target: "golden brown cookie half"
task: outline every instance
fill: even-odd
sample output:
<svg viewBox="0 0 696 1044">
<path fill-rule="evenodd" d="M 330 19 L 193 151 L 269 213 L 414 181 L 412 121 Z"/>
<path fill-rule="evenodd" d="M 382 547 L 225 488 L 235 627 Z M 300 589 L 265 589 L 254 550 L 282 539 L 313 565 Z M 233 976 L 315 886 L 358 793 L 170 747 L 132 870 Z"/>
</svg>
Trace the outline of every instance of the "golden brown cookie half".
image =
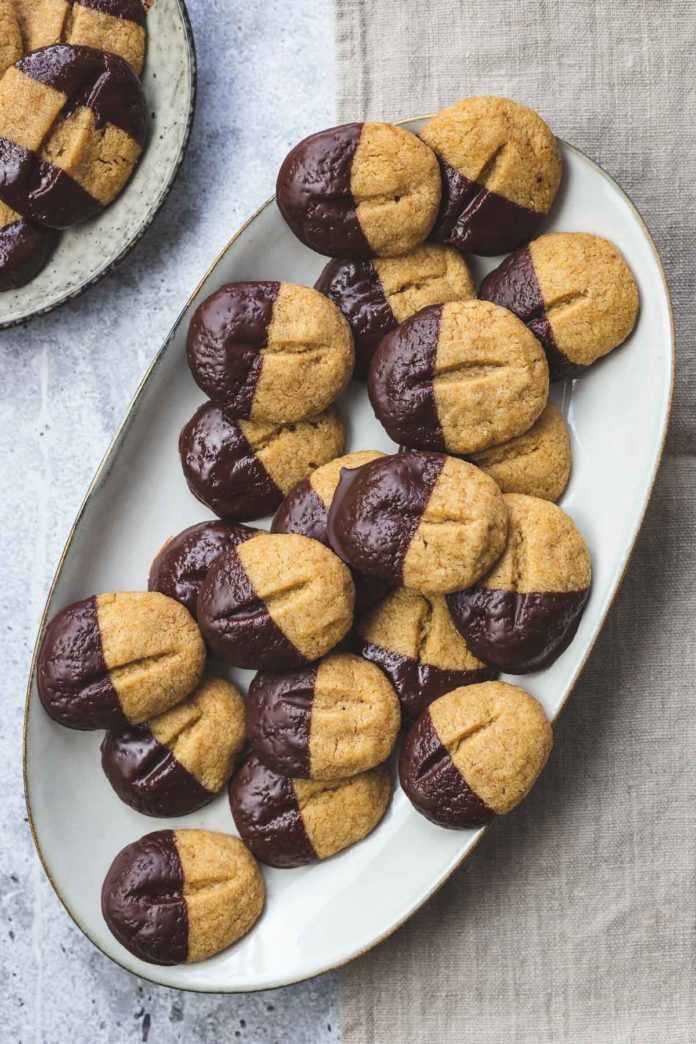
<svg viewBox="0 0 696 1044">
<path fill-rule="evenodd" d="M 391 584 L 429 593 L 446 593 L 474 583 L 474 578 L 462 583 L 463 577 L 478 578 L 487 571 L 503 551 L 507 529 L 507 512 L 501 492 L 491 478 L 469 463 L 443 454 L 410 451 L 374 460 L 357 469 L 343 470 L 329 513 L 327 527 L 330 544 L 341 558 L 359 572 L 377 577 Z"/>
<path fill-rule="evenodd" d="M 199 629 L 189 612 L 178 602 L 156 592 L 119 592 L 99 595 L 71 604 L 56 614 L 46 628 L 38 657 L 37 680 L 39 695 L 48 714 L 62 725 L 81 730 L 117 727 L 143 722 L 168 710 L 191 693 L 199 682 L 205 659 L 205 646 Z"/>
<path fill-rule="evenodd" d="M 346 653 L 334 653 L 311 667 L 281 674 L 259 673 L 251 684 L 246 701 L 246 731 L 253 750 L 270 769 L 288 776 L 324 780 L 343 778 L 369 769 L 384 762 L 392 752 L 399 731 L 401 715 L 398 699 L 393 687 L 379 668 L 357 656 Z"/>
<path fill-rule="evenodd" d="M 0 291 L 16 289 L 31 281 L 45 265 L 52 251 L 56 241 L 56 232 L 42 228 L 24 219 L 15 211 L 0 200 Z"/>
<path fill-rule="evenodd" d="M 473 254 L 492 255 L 505 253 L 528 241 L 535 233 L 543 217 L 550 209 L 558 190 L 562 172 L 562 158 L 555 138 L 543 119 L 531 109 L 502 97 L 470 97 L 439 112 L 420 130 L 420 136 L 436 153 L 440 162 L 443 184 L 442 203 L 432 237 Z"/>
<path fill-rule="evenodd" d="M 234 666 L 271 671 L 281 671 L 301 666 L 322 657 L 344 638 L 352 624 L 355 594 L 350 572 L 335 554 L 318 542 L 302 536 L 260 533 L 255 538 L 221 554 L 212 564 L 200 589 L 197 608 L 201 630 L 214 654 Z"/>
<path fill-rule="evenodd" d="M 538 498 L 508 493 L 504 498 L 508 509 L 509 525 L 505 551 L 493 568 L 473 586 L 448 596 L 448 604 L 455 623 L 476 655 L 506 673 L 518 674 L 529 673 L 550 665 L 567 648 L 575 634 L 590 592 L 591 576 L 590 556 L 584 541 L 573 520 L 555 504 Z"/>
<path fill-rule="evenodd" d="M 299 421 L 317 414 L 329 406 L 348 384 L 354 367 L 353 339 L 349 325 L 337 307 L 323 295 L 311 288 L 284 282 L 257 281 L 227 284 L 204 300 L 195 311 L 189 326 L 187 342 L 187 357 L 194 379 L 211 400 L 225 406 L 229 416 L 254 420 L 285 423 Z"/>
<path fill-rule="evenodd" d="M 252 754 L 244 762 L 231 781 L 229 792 L 232 814 L 240 835 L 257 859 L 266 864 L 282 868 L 296 867 L 328 858 L 365 837 L 377 826 L 386 811 L 391 795 L 391 783 L 387 769 L 383 766 L 340 780 L 326 781 L 290 778 L 272 771 Z"/>
<path fill-rule="evenodd" d="M 571 469 L 571 449 L 568 428 L 560 411 L 551 402 L 547 404 L 539 418 L 525 433 L 499 445 L 469 456 L 470 461 L 491 476 L 504 493 L 519 493 L 554 501 L 561 497 L 569 481 Z"/>
<path fill-rule="evenodd" d="M 495 670 L 482 662 L 470 651 L 464 639 L 453 623 L 443 595 L 423 595 L 405 588 L 399 588 L 361 618 L 355 628 L 355 649 L 364 657 L 381 668 L 390 679 L 398 695 L 404 715 L 412 721 L 436 698 L 456 688 L 489 680 L 495 676 Z"/>
<path fill-rule="evenodd" d="M 624 342 L 634 328 L 639 308 L 639 295 L 635 279 L 618 249 L 606 239 L 585 233 L 552 233 L 541 237 L 512 255 L 483 281 L 478 296 L 507 308 L 518 316 L 543 344 L 553 380 L 577 374 Z"/>
<path fill-rule="evenodd" d="M 124 58 L 88 47 L 59 44 L 31 52 L 8 69 L 0 79 L 0 195 L 6 204 L 27 219 L 50 228 L 67 228 L 96 214 L 113 200 L 130 178 L 141 155 L 147 135 L 148 113 L 142 84 Z"/>
<path fill-rule="evenodd" d="M 244 701 L 235 686 L 220 678 L 208 678 L 185 701 L 147 723 L 108 731 L 101 745 L 102 768 L 118 796 L 127 804 L 146 815 L 170 817 L 188 814 L 208 803 L 225 785 L 244 744 Z"/>
<path fill-rule="evenodd" d="M 206 402 L 182 429 L 179 442 L 179 452 L 186 481 L 192 493 L 221 518 L 244 521 L 260 518 L 276 509 L 290 489 L 316 469 L 341 454 L 345 443 L 345 430 L 339 412 L 333 407 L 312 419 L 285 425 L 234 419 L 225 408 Z"/>
<path fill-rule="evenodd" d="M 292 149 L 281 166 L 277 181 L 277 203 L 283 217 L 296 236 L 311 249 L 331 257 L 363 259 L 400 256 L 416 248 L 426 239 L 435 221 L 441 197 L 440 175 L 435 154 L 415 136 L 403 128 L 389 124 L 368 122 L 347 124 L 311 135 Z"/>
<path fill-rule="evenodd" d="M 372 357 L 383 337 L 401 323 L 425 307 L 450 301 L 473 299 L 476 294 L 470 271 L 462 256 L 455 249 L 428 243 L 403 257 L 378 259 L 370 261 L 331 260 L 323 271 L 315 288 L 327 296 L 342 312 L 352 329 L 356 353 L 356 377 L 366 381 Z"/>
<path fill-rule="evenodd" d="M 171 965 L 202 960 L 228 947 L 249 932 L 262 912 L 265 896 L 264 882 L 256 861 L 241 841 L 229 835 L 202 830 L 183 829 L 155 831 L 126 846 L 116 857 L 105 877 L 101 895 L 102 913 L 111 932 L 122 945 L 141 960 L 160 965 Z"/>
<path fill-rule="evenodd" d="M 516 437 L 530 428 L 547 404 L 549 381 L 548 369 L 541 345 L 523 323 L 508 311 L 484 301 L 464 301 L 429 307 L 416 314 L 383 339 L 372 360 L 367 388 L 375 414 L 394 441 L 410 448 L 439 450 L 457 454 L 471 454 Z"/>
<path fill-rule="evenodd" d="M 523 689 L 501 682 L 488 682 L 457 689 L 439 698 L 424 711 L 407 735 L 401 753 L 399 769 L 402 788 L 417 810 L 434 823 L 452 829 L 478 827 L 514 808 L 528 793 L 547 761 L 552 745 L 552 729 L 541 705 Z"/>
</svg>

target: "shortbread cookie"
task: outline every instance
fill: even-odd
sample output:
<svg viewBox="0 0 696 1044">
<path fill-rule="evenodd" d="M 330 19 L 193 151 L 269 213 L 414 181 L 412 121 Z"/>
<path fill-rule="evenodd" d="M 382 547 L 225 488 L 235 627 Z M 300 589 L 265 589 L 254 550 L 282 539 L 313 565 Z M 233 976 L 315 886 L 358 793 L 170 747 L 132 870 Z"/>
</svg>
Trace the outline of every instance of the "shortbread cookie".
<svg viewBox="0 0 696 1044">
<path fill-rule="evenodd" d="M 591 574 L 590 556 L 584 541 L 572 519 L 556 505 L 547 501 L 518 494 L 507 494 L 505 498 L 509 518 L 508 537 L 504 553 L 491 570 L 473 586 L 449 595 L 447 601 L 454 621 L 474 653 L 503 672 L 514 674 L 530 673 L 548 666 L 567 648 L 575 634 L 590 592 Z"/>
<path fill-rule="evenodd" d="M 476 294 L 471 274 L 462 256 L 454 249 L 433 244 L 427 244 L 402 257 L 361 261 L 333 260 L 329 262 L 316 283 L 316 289 L 327 296 L 341 310 L 351 327 L 355 343 L 356 359 L 356 377 L 366 380 L 373 354 L 384 336 L 405 320 L 427 306 L 458 300 L 473 299 Z"/>
<path fill-rule="evenodd" d="M 342 453 L 345 441 L 344 425 L 336 409 L 332 408 L 314 418 L 287 425 L 238 420 L 230 416 L 225 408 L 206 402 L 184 427 L 180 435 L 179 449 L 184 475 L 192 493 L 221 518 L 244 521 L 256 519 L 273 512 L 288 491 L 314 470 Z"/>
<path fill-rule="evenodd" d="M 98 595 L 72 604 L 58 612 L 47 626 L 38 656 L 37 681 L 39 696 L 48 714 L 62 725 L 81 730 L 116 727 L 140 723 L 166 711 L 187 697 L 197 686 L 204 666 L 205 646 L 199 629 L 189 612 L 179 603 L 156 592 L 119 592 Z"/>
<path fill-rule="evenodd" d="M 277 181 L 277 203 L 283 217 L 296 236 L 306 245 L 319 253 L 334 257 L 357 259 L 400 256 L 416 248 L 426 239 L 434 224 L 441 197 L 440 175 L 435 154 L 415 136 L 403 128 L 388 123 L 349 123 L 311 135 L 292 149 L 281 166 Z"/>
<path fill-rule="evenodd" d="M 401 753 L 399 769 L 402 788 L 417 810 L 435 824 L 453 829 L 478 827 L 511 810 L 526 796 L 546 763 L 552 746 L 552 729 L 541 705 L 523 689 L 501 682 L 488 682 L 457 689 L 439 698 L 424 711 L 407 735 Z"/>
<path fill-rule="evenodd" d="M 416 314 L 383 339 L 373 358 L 368 381 L 369 397 L 376 415 L 393 441 L 412 448 L 438 450 L 458 454 L 471 454 L 514 438 L 529 429 L 540 415 L 548 399 L 549 375 L 542 347 L 524 324 L 508 311 L 484 301 L 464 301 L 429 307 Z"/>
<path fill-rule="evenodd" d="M 116 794 L 127 804 L 146 815 L 167 817 L 185 815 L 207 804 L 226 784 L 244 744 L 244 701 L 235 686 L 220 678 L 208 678 L 185 701 L 147 723 L 108 731 L 101 745 L 102 767 Z"/>
<path fill-rule="evenodd" d="M 543 344 L 553 380 L 577 374 L 624 342 L 634 328 L 639 308 L 639 295 L 635 279 L 618 249 L 606 239 L 585 233 L 552 233 L 539 238 L 509 257 L 483 281 L 478 296 L 507 308 L 518 316 Z"/>
<path fill-rule="evenodd" d="M 437 154 L 442 170 L 442 203 L 432 238 L 471 253 L 485 255 L 501 254 L 514 249 L 531 239 L 556 197 L 562 175 L 562 159 L 555 137 L 539 115 L 527 107 L 501 97 L 471 97 L 446 108 L 433 117 L 420 132 L 420 136 Z"/>
<path fill-rule="evenodd" d="M 225 406 L 228 416 L 268 422 L 291 423 L 318 414 L 332 403 L 348 384 L 354 368 L 353 338 L 349 325 L 337 307 L 323 295 L 311 288 L 284 282 L 259 281 L 227 284 L 204 300 L 194 312 L 188 331 L 187 357 L 194 379 L 211 400 Z"/>
<path fill-rule="evenodd" d="M 15 289 L 23 286 L 34 278 L 45 265 L 56 242 L 56 233 L 51 230 L 42 228 L 24 219 L 0 200 L 0 291 Z"/>
<path fill-rule="evenodd" d="M 377 459 L 357 469 L 343 470 L 328 516 L 328 536 L 333 549 L 356 570 L 382 579 L 394 585 L 430 593 L 447 593 L 475 583 L 475 578 L 462 582 L 463 577 L 478 578 L 487 572 L 502 552 L 507 534 L 507 513 L 503 497 L 493 480 L 469 463 L 442 454 L 409 452 Z"/>
<path fill-rule="evenodd" d="M 257 863 L 245 845 L 235 837 L 203 830 L 181 829 L 155 831 L 126 846 L 114 859 L 104 881 L 101 897 L 102 914 L 111 932 L 122 945 L 139 959 L 158 965 L 172 965 L 203 960 L 233 944 L 250 931 L 262 912 L 265 896 L 264 882 Z"/>
<path fill-rule="evenodd" d="M 214 654 L 234 666 L 271 671 L 283 671 L 314 661 L 327 653 L 345 637 L 352 624 L 355 594 L 350 572 L 335 554 L 318 542 L 302 536 L 261 533 L 253 539 L 221 554 L 211 565 L 198 597 L 198 617 L 202 632 Z"/>
<path fill-rule="evenodd" d="M 388 772 L 384 766 L 337 781 L 295 779 L 273 772 L 254 755 L 250 755 L 231 780 L 229 795 L 232 814 L 240 835 L 256 858 L 268 865 L 281 868 L 296 867 L 328 858 L 362 839 L 375 829 L 386 811 L 391 795 L 391 785 Z"/>
</svg>

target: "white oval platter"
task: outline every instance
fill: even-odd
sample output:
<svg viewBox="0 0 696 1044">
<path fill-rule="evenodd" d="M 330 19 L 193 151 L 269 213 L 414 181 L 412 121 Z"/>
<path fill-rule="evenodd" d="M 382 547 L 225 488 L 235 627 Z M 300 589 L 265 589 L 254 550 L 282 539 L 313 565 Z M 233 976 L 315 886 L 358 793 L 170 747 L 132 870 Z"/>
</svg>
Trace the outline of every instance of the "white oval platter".
<svg viewBox="0 0 696 1044">
<path fill-rule="evenodd" d="M 230 992 L 265 989 L 295 982 L 341 965 L 389 935 L 429 898 L 475 846 L 483 831 L 446 832 L 416 814 L 398 787 L 384 821 L 368 839 L 320 865 L 292 870 L 264 869 L 268 892 L 266 910 L 251 934 L 228 950 L 200 964 L 161 968 L 136 960 L 109 934 L 100 912 L 100 885 L 113 856 L 127 843 L 155 828 L 190 826 L 235 832 L 225 793 L 199 813 L 177 820 L 154 820 L 140 815 L 118 801 L 100 770 L 100 733 L 78 733 L 60 727 L 46 716 L 36 695 L 34 662 L 27 702 L 25 729 L 25 773 L 27 805 L 39 855 L 59 897 L 79 927 L 104 953 L 131 971 L 162 985 L 201 991 Z M 673 328 L 669 294 L 654 243 L 636 210 L 613 180 L 573 147 L 564 144 L 565 184 L 546 229 L 587 231 L 607 236 L 620 247 L 638 280 L 642 303 L 639 321 L 630 341 L 578 379 L 554 386 L 552 397 L 563 411 L 571 429 L 574 460 L 572 479 L 562 504 L 583 531 L 593 555 L 595 584 L 575 641 L 551 668 L 522 681 L 555 718 L 585 663 L 620 584 L 645 513 L 662 450 L 670 408 L 673 367 Z M 188 319 L 197 302 L 227 281 L 270 278 L 313 284 L 325 261 L 294 240 L 271 199 L 236 235 L 211 268 L 150 368 L 88 492 L 58 568 L 42 623 L 65 604 L 97 592 L 145 588 L 150 560 L 167 537 L 210 515 L 188 491 L 178 463 L 177 433 L 204 397 L 188 373 L 184 352 Z M 395 449 L 373 417 L 363 386 L 352 385 L 342 401 L 349 424 L 349 448 Z M 478 278 L 498 262 L 474 262 Z M 231 671 L 245 690 L 251 674 Z M 405 124 L 416 131 L 421 120 Z"/>
</svg>

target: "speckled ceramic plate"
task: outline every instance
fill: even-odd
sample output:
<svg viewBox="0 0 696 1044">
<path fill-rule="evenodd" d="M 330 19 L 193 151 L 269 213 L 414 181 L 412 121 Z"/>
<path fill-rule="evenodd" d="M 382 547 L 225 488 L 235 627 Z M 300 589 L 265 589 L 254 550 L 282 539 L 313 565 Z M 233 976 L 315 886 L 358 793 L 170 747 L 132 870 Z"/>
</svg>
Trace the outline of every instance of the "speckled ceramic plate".
<svg viewBox="0 0 696 1044">
<path fill-rule="evenodd" d="M 416 813 L 398 788 L 384 821 L 367 840 L 319 865 L 290 870 L 264 869 L 268 892 L 266 911 L 251 933 L 232 948 L 200 964 L 161 968 L 136 960 L 109 934 L 100 912 L 100 883 L 114 855 L 127 843 L 154 828 L 183 825 L 235 832 L 225 793 L 200 812 L 179 820 L 151 820 L 120 804 L 102 774 L 99 758 L 100 734 L 70 732 L 47 718 L 37 697 L 33 668 L 27 705 L 25 761 L 27 802 L 39 855 L 58 894 L 81 930 L 105 953 L 129 970 L 166 986 L 212 992 L 257 990 L 287 984 L 329 970 L 355 957 L 395 930 L 441 885 L 479 841 L 484 831 L 448 831 L 434 826 Z M 560 712 L 587 658 L 622 579 L 648 503 L 667 428 L 673 373 L 673 330 L 669 295 L 658 255 L 641 217 L 614 181 L 574 148 L 564 145 L 566 177 L 548 229 L 592 231 L 612 238 L 627 258 L 639 283 L 642 305 L 638 326 L 628 342 L 577 380 L 555 385 L 552 396 L 565 415 L 572 433 L 574 468 L 563 506 L 576 519 L 591 548 L 594 562 L 594 588 L 574 642 L 551 668 L 523 680 L 553 718 Z M 274 201 L 269 201 L 232 240 L 203 280 L 150 369 L 88 493 L 58 569 L 43 620 L 72 601 L 97 592 L 145 587 L 150 561 L 167 536 L 207 516 L 186 488 L 177 454 L 177 434 L 203 397 L 188 373 L 184 348 L 188 319 L 197 302 L 227 280 L 280 278 L 312 285 L 325 261 L 299 244 L 285 227 Z M 343 407 L 350 420 L 349 448 L 394 449 L 372 415 L 364 388 L 355 384 L 344 397 Z M 498 262 L 490 260 L 475 264 L 479 277 Z M 232 672 L 244 688 L 251 675 Z"/>
<path fill-rule="evenodd" d="M 98 216 L 61 234 L 57 247 L 46 266 L 34 280 L 18 290 L 0 292 L 0 330 L 50 311 L 86 290 L 122 260 L 148 228 L 166 198 L 182 162 L 191 131 L 196 95 L 196 58 L 191 27 L 184 0 L 155 0 L 147 16 L 147 48 L 143 83 L 151 119 L 149 141 L 134 176 L 116 200 Z"/>
</svg>

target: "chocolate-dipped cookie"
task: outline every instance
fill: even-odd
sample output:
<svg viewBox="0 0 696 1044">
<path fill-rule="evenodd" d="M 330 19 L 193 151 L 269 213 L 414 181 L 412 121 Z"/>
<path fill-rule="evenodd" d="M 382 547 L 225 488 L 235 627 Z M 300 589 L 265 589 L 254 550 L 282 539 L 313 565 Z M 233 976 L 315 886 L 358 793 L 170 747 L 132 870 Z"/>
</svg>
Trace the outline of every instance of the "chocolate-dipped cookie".
<svg viewBox="0 0 696 1044">
<path fill-rule="evenodd" d="M 571 470 L 571 449 L 568 428 L 560 411 L 549 402 L 535 423 L 525 433 L 499 445 L 469 456 L 470 461 L 491 476 L 504 493 L 520 493 L 552 501 L 558 500 L 566 489 Z"/>
<path fill-rule="evenodd" d="M 37 665 L 37 685 L 42 704 L 49 715 L 62 725 L 81 730 L 117 727 L 140 723 L 168 710 L 191 693 L 199 682 L 205 659 L 205 646 L 198 627 L 188 611 L 179 603 L 156 592 L 120 592 L 94 596 L 71 604 L 57 613 L 48 624 L 40 648 Z"/>
<path fill-rule="evenodd" d="M 526 796 L 546 763 L 552 744 L 552 729 L 541 705 L 523 689 L 501 682 L 493 681 L 457 689 L 442 696 L 427 707 L 406 735 L 400 758 L 399 772 L 402 788 L 418 812 L 436 824 L 451 829 L 481 827 L 495 816 L 507 813 Z"/>
<path fill-rule="evenodd" d="M 225 408 L 206 402 L 182 429 L 179 441 L 179 452 L 186 481 L 192 493 L 221 518 L 244 521 L 256 519 L 273 512 L 288 491 L 315 469 L 342 453 L 345 441 L 344 425 L 335 407 L 305 421 L 284 425 L 234 419 Z"/>
<path fill-rule="evenodd" d="M 492 569 L 473 586 L 449 595 L 447 601 L 455 623 L 476 655 L 507 674 L 526 674 L 547 667 L 567 648 L 575 634 L 590 591 L 591 577 L 590 556 L 584 541 L 573 520 L 556 505 L 542 499 L 508 493 L 504 498 L 508 509 L 509 525 L 505 551 Z"/>
<path fill-rule="evenodd" d="M 232 548 L 256 535 L 260 531 L 242 524 L 220 521 L 212 521 L 197 524 L 189 527 L 165 543 L 153 560 L 148 577 L 148 590 L 157 591 L 182 603 L 195 618 L 198 592 L 212 562 L 224 550 Z"/>
<path fill-rule="evenodd" d="M 634 328 L 639 308 L 639 295 L 635 279 L 618 249 L 606 239 L 585 233 L 552 233 L 539 238 L 509 257 L 482 282 L 479 297 L 503 306 L 516 314 L 538 338 L 545 350 L 552 379 L 556 380 L 577 374 L 624 342 Z"/>
<path fill-rule="evenodd" d="M 146 723 L 107 731 L 101 746 L 102 768 L 117 795 L 127 804 L 146 815 L 167 817 L 185 815 L 207 804 L 226 784 L 244 744 L 244 701 L 235 686 L 220 678 L 208 678 L 185 701 Z"/>
<path fill-rule="evenodd" d="M 285 282 L 258 281 L 227 284 L 204 300 L 195 311 L 189 326 L 187 342 L 187 358 L 194 379 L 211 400 L 226 407 L 227 416 L 269 422 L 290 423 L 314 416 L 329 406 L 348 384 L 354 367 L 353 339 L 348 323 L 334 304 L 314 289 Z"/>
<path fill-rule="evenodd" d="M 116 197 L 129 179 L 141 155 L 147 135 L 148 115 L 142 84 L 127 62 L 117 55 L 82 46 L 59 44 L 31 52 L 6 70 L 0 81 L 0 197 L 7 205 L 27 219 L 50 228 L 66 228 L 97 214 Z"/>
<path fill-rule="evenodd" d="M 463 301 L 425 308 L 384 338 L 372 359 L 367 388 L 376 415 L 393 441 L 415 449 L 428 449 L 460 454 L 477 452 L 523 434 L 540 415 L 548 399 L 549 374 L 541 345 L 520 320 L 506 310 L 484 301 Z"/>
<path fill-rule="evenodd" d="M 398 695 L 404 715 L 411 722 L 436 698 L 456 688 L 489 680 L 495 676 L 495 670 L 482 662 L 472 653 L 451 619 L 445 597 L 441 595 L 423 595 L 405 588 L 399 588 L 359 619 L 355 628 L 355 649 L 365 658 L 380 667 L 391 681 Z"/>
<path fill-rule="evenodd" d="M 409 452 L 383 457 L 352 470 L 343 470 L 329 512 L 327 529 L 331 546 L 352 568 L 387 581 L 394 587 L 403 586 L 429 593 L 444 593 L 460 589 L 462 577 L 479 577 L 488 571 L 504 549 L 507 530 L 507 513 L 503 497 L 493 480 L 467 462 L 441 454 Z"/>
<path fill-rule="evenodd" d="M 348 632 L 352 623 L 355 593 L 349 571 L 336 555 L 318 542 L 302 536 L 260 533 L 255 538 L 221 554 L 212 564 L 200 589 L 197 608 L 201 630 L 213 653 L 233 666 L 270 671 L 283 671 L 314 661 L 329 652 Z"/>
<path fill-rule="evenodd" d="M 367 836 L 378 824 L 386 811 L 391 795 L 391 785 L 388 772 L 383 766 L 337 781 L 294 779 L 274 772 L 252 754 L 244 762 L 231 781 L 229 791 L 230 804 L 234 820 L 241 837 L 256 858 L 268 865 L 281 868 L 297 867 L 328 858 Z"/>
<path fill-rule="evenodd" d="M 262 912 L 265 896 L 264 882 L 256 861 L 241 841 L 229 835 L 201 830 L 181 829 L 155 831 L 128 845 L 116 856 L 105 877 L 101 895 L 102 914 L 111 932 L 122 945 L 139 959 L 158 965 L 172 965 L 203 960 L 228 947 L 250 931 Z"/>
<path fill-rule="evenodd" d="M 432 238 L 473 254 L 498 255 L 514 249 L 530 239 L 551 207 L 559 188 L 562 171 L 562 158 L 555 138 L 543 119 L 531 109 L 502 97 L 470 97 L 439 112 L 420 130 L 420 136 L 436 153 L 442 170 L 442 201 Z"/>
<path fill-rule="evenodd" d="M 400 256 L 416 248 L 426 239 L 435 221 L 441 196 L 441 187 L 437 159 L 431 150 L 407 130 L 389 123 L 348 123 L 313 134 L 294 147 L 283 162 L 277 178 L 277 203 L 283 217 L 296 236 L 308 247 L 327 256 L 355 259 Z"/>
<path fill-rule="evenodd" d="M 45 265 L 56 242 L 56 233 L 51 230 L 42 228 L 24 219 L 0 200 L 0 291 L 16 289 L 31 281 Z"/>
<path fill-rule="evenodd" d="M 356 356 L 356 377 L 366 381 L 372 356 L 384 336 L 415 313 L 428 306 L 456 300 L 466 300 L 475 297 L 475 288 L 468 268 L 462 256 L 454 249 L 433 244 L 427 244 L 402 257 L 360 261 L 333 260 L 328 263 L 316 284 L 316 289 L 327 296 L 341 311 L 350 325 L 354 337 Z"/>
<path fill-rule="evenodd" d="M 327 780 L 342 778 L 370 769 L 384 762 L 392 752 L 400 726 L 400 711 L 398 699 L 393 687 L 379 668 L 357 656 L 346 653 L 334 653 L 315 665 L 281 674 L 259 673 L 250 686 L 246 703 L 246 733 L 253 750 L 264 763 L 276 772 L 293 777 Z"/>
</svg>

